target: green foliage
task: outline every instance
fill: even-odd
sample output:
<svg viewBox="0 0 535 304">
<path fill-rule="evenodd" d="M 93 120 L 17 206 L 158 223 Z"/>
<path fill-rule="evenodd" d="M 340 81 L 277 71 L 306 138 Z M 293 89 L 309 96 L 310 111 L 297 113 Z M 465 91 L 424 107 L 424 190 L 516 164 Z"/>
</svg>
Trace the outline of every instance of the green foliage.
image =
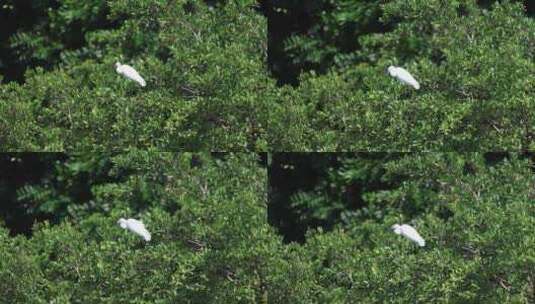
<svg viewBox="0 0 535 304">
<path fill-rule="evenodd" d="M 0 141 L 4 150 L 60 151 L 67 150 L 101 150 L 154 147 L 167 150 L 265 150 L 267 143 L 264 135 L 267 122 L 267 100 L 262 99 L 263 92 L 275 85 L 263 70 L 265 51 L 265 21 L 252 10 L 249 2 L 228 3 L 215 9 L 206 5 L 201 1 L 125 1 L 107 2 L 95 2 L 96 7 L 66 2 L 48 24 L 67 30 L 71 21 L 94 17 L 89 11 L 99 10 L 109 11 L 108 21 L 125 19 L 118 28 L 91 30 L 85 34 L 86 46 L 75 50 L 62 49 L 60 67 L 47 73 L 40 68 L 26 73 L 26 81 L 23 85 L 9 84 L 0 86 Z M 149 87 L 141 89 L 115 72 L 114 64 L 118 61 L 132 65 L 146 78 Z M 42 50 L 44 57 L 49 58 L 49 50 Z M 47 43 L 47 47 L 56 48 Z"/>
<path fill-rule="evenodd" d="M 386 24 L 396 22 L 392 31 L 363 35 L 359 37 L 360 48 L 355 54 L 366 61 L 341 69 L 333 69 L 323 76 L 313 72 L 303 75 L 298 89 L 282 88 L 278 94 L 279 103 L 271 115 L 280 119 L 271 121 L 269 134 L 271 147 L 279 151 L 408 151 L 440 151 L 533 150 L 534 117 L 533 84 L 535 27 L 534 19 L 525 16 L 522 5 L 510 2 L 496 3 L 491 11 L 478 8 L 473 1 L 462 2 L 424 1 L 392 1 L 381 7 L 383 11 L 382 21 Z M 386 68 L 391 64 L 406 67 L 420 82 L 422 87 L 418 92 L 402 85 L 386 74 Z"/>
<path fill-rule="evenodd" d="M 322 1 L 304 5 L 309 12 L 312 25 L 307 35 L 293 35 L 287 43 L 286 55 L 310 72 L 301 75 L 299 87 L 277 87 L 266 71 L 267 32 L 266 19 L 254 10 L 254 1 L 230 1 L 209 5 L 201 1 L 164 1 L 123 0 L 83 2 L 62 1 L 31 29 L 19 31 L 20 58 L 48 62 L 26 72 L 25 84 L 0 84 L 0 142 L 4 150 L 65 151 L 153 148 L 160 150 L 276 151 L 459 151 L 534 150 L 533 86 L 535 24 L 519 1 L 502 1 L 488 6 L 476 1 L 391 1 L 387 3 L 356 1 Z M 403 85 L 385 73 L 389 65 L 401 66 L 409 70 L 423 86 L 417 91 Z M 118 61 L 132 65 L 146 78 L 149 86 L 143 89 L 114 72 L 113 64 Z M 272 9 L 289 13 L 301 4 L 294 1 L 282 3 L 276 1 Z M 82 41 L 72 42 L 70 37 L 83 37 Z"/>
<path fill-rule="evenodd" d="M 311 200 L 320 197 L 303 212 L 303 200 L 294 195 L 289 201 L 291 211 L 303 214 L 300 224 L 307 230 L 305 243 L 285 243 L 267 223 L 267 171 L 258 164 L 258 155 L 234 154 L 215 156 L 207 154 L 132 151 L 128 153 L 102 156 L 103 167 L 89 156 L 71 156 L 53 168 L 56 183 L 44 178 L 41 188 L 34 186 L 34 191 L 39 192 L 48 185 L 59 195 L 70 197 L 80 178 L 75 172 L 92 176 L 108 176 L 108 182 L 93 177 L 91 188 L 92 198 L 85 201 L 71 201 L 67 206 L 55 205 L 54 211 L 63 214 L 54 223 L 46 222 L 35 225 L 31 237 L 9 236 L 7 230 L 0 226 L 0 302 L 147 303 L 183 302 L 188 303 L 344 303 L 351 302 L 408 303 L 532 303 L 535 259 L 532 249 L 535 245 L 534 173 L 532 155 L 470 153 L 374 154 L 338 155 L 336 162 L 316 156 L 317 162 L 314 166 L 329 172 L 317 179 L 316 187 L 309 191 L 302 190 Z M 136 236 L 119 228 L 116 222 L 119 217 L 141 218 L 152 233 L 152 240 L 146 244 Z M 426 247 L 420 248 L 390 230 L 390 225 L 401 222 L 413 224 L 426 240 Z M 324 209 L 332 215 L 325 218 Z"/>
<path fill-rule="evenodd" d="M 334 65 L 341 68 L 355 61 L 363 61 L 369 58 L 358 58 L 357 53 L 351 53 L 360 48 L 359 37 L 374 32 L 384 32 L 387 27 L 379 22 L 381 13 L 380 1 L 327 0 L 315 5 L 316 10 L 310 13 L 317 19 L 305 35 L 294 35 L 289 38 L 286 44 L 286 49 L 294 64 L 298 66 L 317 71 L 324 72 Z M 368 57 L 374 57 L 369 53 Z"/>
<path fill-rule="evenodd" d="M 35 20 L 32 28 L 17 32 L 10 39 L 10 46 L 17 51 L 18 60 L 23 63 L 27 62 L 33 65 L 42 65 L 51 66 L 60 59 L 60 53 L 65 50 L 77 49 L 83 46 L 85 33 L 110 26 L 113 20 L 107 20 L 106 16 L 108 8 L 106 1 L 96 0 L 80 2 L 76 1 L 46 1 L 32 1 L 31 5 L 31 9 L 40 15 L 45 15 L 46 17 Z"/>
<path fill-rule="evenodd" d="M 480 154 L 428 153 L 424 154 L 390 155 L 373 158 L 367 155 L 341 157 L 343 165 L 327 175 L 314 191 L 307 192 L 310 198 L 323 197 L 324 206 L 310 205 L 309 218 L 318 217 L 313 211 L 323 208 L 339 208 L 342 194 L 329 194 L 329 188 L 344 188 L 349 184 L 358 185 L 369 190 L 351 195 L 360 195 L 363 203 L 358 210 L 347 204 L 340 216 L 332 218 L 328 224 L 308 231 L 304 245 L 291 244 L 286 247 L 286 261 L 276 266 L 287 273 L 283 283 L 277 282 L 277 303 L 346 303 L 351 302 L 378 303 L 530 303 L 533 299 L 535 259 L 532 249 L 535 245 L 535 235 L 532 228 L 535 223 L 533 162 L 517 155 L 511 155 L 492 165 L 488 156 Z M 420 248 L 390 231 L 390 226 L 398 222 L 409 223 L 415 226 L 426 240 L 426 247 Z M 371 189 L 378 179 L 389 186 L 384 189 Z M 299 285 L 294 284 L 296 276 L 300 276 Z M 297 291 L 297 286 L 306 286 Z"/>
<path fill-rule="evenodd" d="M 0 228 L 0 280 L 2 301 L 43 303 L 56 302 L 91 303 L 153 303 L 184 302 L 188 303 L 223 302 L 256 303 L 264 296 L 265 280 L 268 275 L 271 261 L 282 244 L 266 222 L 266 169 L 259 166 L 257 155 L 231 154 L 218 158 L 205 154 L 182 154 L 133 151 L 129 153 L 103 157 L 109 164 L 104 174 L 92 156 L 76 156 L 57 166 L 54 172 L 60 182 L 55 192 L 65 195 L 70 191 L 64 185 L 77 184 L 78 177 L 73 173 L 90 172 L 94 175 L 109 175 L 112 181 L 92 186 L 93 198 L 86 202 L 69 202 L 70 210 L 61 217 L 59 225 L 39 224 L 30 239 L 8 237 L 6 229 Z M 116 222 L 119 217 L 135 217 L 143 220 L 153 236 L 151 243 L 145 244 L 136 236 L 119 228 Z M 148 190 L 146 202 L 136 202 L 134 180 L 150 184 L 145 189 L 155 188 L 159 191 Z M 41 188 L 53 187 L 56 183 L 45 182 Z M 56 205 L 54 212 L 61 211 L 64 206 Z"/>
<path fill-rule="evenodd" d="M 288 1 L 273 0 L 270 8 L 285 18 L 290 18 L 299 14 L 306 16 L 306 20 L 294 20 L 289 28 L 285 45 L 286 54 L 293 66 L 302 72 L 313 70 L 317 72 L 324 73 L 334 66 L 337 69 L 345 69 L 356 64 L 376 61 L 378 56 L 382 54 L 382 49 L 363 49 L 363 45 L 369 38 L 370 34 L 377 33 L 382 34 L 391 32 L 402 21 L 407 17 L 407 11 L 398 11 L 402 14 L 390 15 L 392 2 L 348 0 Z M 481 8 L 487 11 L 492 9 L 495 2 L 512 3 L 518 3 L 526 15 L 533 17 L 533 6 L 529 1 L 523 0 L 501 1 L 478 1 L 450 1 L 450 3 L 436 1 L 427 3 L 400 1 L 396 5 L 406 9 L 407 4 L 419 9 L 416 18 L 429 17 L 436 19 L 436 13 L 453 8 L 458 15 L 467 16 L 477 8 Z M 425 35 L 418 37 L 404 37 L 403 45 L 399 46 L 398 53 L 401 57 L 413 55 L 419 49 L 423 50 Z M 418 27 L 412 30 L 421 31 L 426 28 Z M 427 10 L 423 11 L 424 6 Z"/>
<path fill-rule="evenodd" d="M 75 218 L 79 217 L 81 211 L 88 209 L 92 211 L 107 209 L 107 203 L 97 204 L 93 201 L 94 193 L 98 193 L 98 187 L 102 185 L 104 187 L 112 185 L 114 181 L 119 182 L 122 178 L 119 176 L 112 176 L 110 172 L 112 164 L 110 156 L 102 154 L 81 154 L 79 155 L 73 155 L 63 161 L 56 161 L 50 165 L 54 170 L 45 171 L 43 176 L 38 179 L 35 184 L 29 183 L 17 189 L 17 199 L 20 203 L 24 203 L 26 207 L 26 213 L 34 217 L 44 216 L 58 222 L 65 217 L 68 216 Z"/>
</svg>

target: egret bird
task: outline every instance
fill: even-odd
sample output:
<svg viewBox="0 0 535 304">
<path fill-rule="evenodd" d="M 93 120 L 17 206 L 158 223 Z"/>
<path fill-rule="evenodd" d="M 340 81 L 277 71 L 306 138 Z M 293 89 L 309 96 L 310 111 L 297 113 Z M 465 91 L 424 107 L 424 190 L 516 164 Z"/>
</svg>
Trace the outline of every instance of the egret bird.
<svg viewBox="0 0 535 304">
<path fill-rule="evenodd" d="M 401 235 L 416 243 L 421 247 L 425 247 L 425 241 L 420 235 L 412 226 L 405 224 L 400 225 L 396 224 L 391 227 L 393 229 L 394 233 Z"/>
<path fill-rule="evenodd" d="M 388 70 L 389 74 L 397 79 L 401 82 L 408 85 L 412 86 L 414 89 L 418 90 L 420 87 L 420 85 L 410 73 L 406 70 L 400 67 L 390 66 L 389 65 Z"/>
<path fill-rule="evenodd" d="M 142 222 L 138 220 L 134 219 L 128 219 L 120 218 L 117 223 L 119 224 L 121 228 L 130 230 L 132 232 L 142 237 L 147 242 L 151 240 L 151 235 Z"/>
<path fill-rule="evenodd" d="M 124 64 L 123 65 L 119 62 L 116 62 L 115 66 L 116 68 L 116 72 L 130 79 L 135 81 L 144 88 L 146 86 L 146 82 L 134 68 L 128 65 Z"/>
</svg>

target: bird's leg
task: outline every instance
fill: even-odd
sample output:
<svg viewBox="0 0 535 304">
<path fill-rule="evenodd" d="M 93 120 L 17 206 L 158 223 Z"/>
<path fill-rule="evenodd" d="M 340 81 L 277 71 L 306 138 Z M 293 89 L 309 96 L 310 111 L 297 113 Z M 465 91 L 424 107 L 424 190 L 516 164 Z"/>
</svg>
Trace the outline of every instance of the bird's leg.
<svg viewBox="0 0 535 304">
<path fill-rule="evenodd" d="M 188 243 L 193 250 L 199 252 L 197 251 L 202 251 L 205 247 L 206 245 L 200 241 L 196 240 L 189 240 L 185 241 Z"/>
<path fill-rule="evenodd" d="M 503 288 L 508 291 L 512 288 L 511 287 L 507 281 L 501 277 L 499 276 L 495 276 L 494 278 L 496 279 L 499 285 Z"/>
<path fill-rule="evenodd" d="M 146 244 L 147 243 L 143 240 L 139 240 L 141 241 L 138 241 L 135 247 L 135 249 L 141 249 L 145 248 Z"/>
</svg>

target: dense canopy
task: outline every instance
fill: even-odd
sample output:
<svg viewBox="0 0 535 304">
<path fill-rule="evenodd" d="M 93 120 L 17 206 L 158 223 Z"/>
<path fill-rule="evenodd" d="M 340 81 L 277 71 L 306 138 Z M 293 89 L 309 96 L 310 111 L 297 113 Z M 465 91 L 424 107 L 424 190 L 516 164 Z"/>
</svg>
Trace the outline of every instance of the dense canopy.
<svg viewBox="0 0 535 304">
<path fill-rule="evenodd" d="M 0 299 L 18 303 L 72 302 L 77 303 L 237 303 L 529 303 L 533 301 L 535 260 L 534 159 L 526 155 L 511 154 L 445 153 L 408 154 L 276 154 L 268 158 L 269 181 L 263 157 L 241 154 L 156 153 L 138 151 L 115 155 L 39 156 L 40 175 L 21 183 L 22 169 L 35 164 L 35 156 L 0 157 L 0 165 L 11 163 L 10 178 L 0 171 L 0 193 L 13 208 L 0 218 L 12 219 L 0 228 Z M 124 232 L 116 223 L 120 217 L 141 218 L 150 230 L 153 239 L 146 244 L 136 235 Z M 392 232 L 392 224 L 411 223 L 425 239 L 425 247 L 418 247 Z M 29 216 L 37 220 L 32 230 L 16 235 L 17 223 L 12 220 Z"/>
<path fill-rule="evenodd" d="M 151 147 L 166 150 L 216 150 L 220 151 L 241 150 L 266 150 L 265 126 L 267 114 L 263 93 L 273 82 L 265 71 L 266 27 L 265 19 L 253 10 L 250 1 L 232 2 L 214 9 L 200 1 L 143 1 L 122 0 L 82 2 L 60 1 L 59 8 L 50 11 L 43 24 L 37 24 L 33 31 L 17 33 L 11 40 L 13 47 L 36 67 L 27 71 L 22 85 L 12 82 L 0 85 L 0 142 L 3 150 L 36 151 L 76 151 L 122 149 L 130 147 L 144 148 Z M 139 73 L 146 76 L 147 87 L 141 88 L 133 82 L 128 82 L 115 72 L 116 61 L 134 66 Z M 83 47 L 71 49 L 70 35 L 83 35 Z M 104 28 L 94 28 L 94 22 L 108 25 Z M 80 34 L 73 30 L 81 25 L 83 29 Z M 44 71 L 42 61 L 51 66 Z"/>
<path fill-rule="evenodd" d="M 531 1 L 474 1 L 405 0 L 387 1 L 321 0 L 313 3 L 297 1 L 234 1 L 168 0 L 164 1 L 126 0 L 110 1 L 96 0 L 91 2 L 55 1 L 11 1 L 0 9 L 15 26 L 6 26 L 1 35 L 0 69 L 7 77 L 0 86 L 0 143 L 2 150 L 35 151 L 105 150 L 132 147 L 166 150 L 265 151 L 433 151 L 534 150 L 534 115 L 535 26 Z M 416 76 L 423 88 L 415 92 L 390 80 L 386 70 L 391 65 L 403 67 Z M 112 66 L 117 61 L 134 66 L 143 75 L 147 75 L 147 87 L 141 88 L 120 79 Z"/>
<path fill-rule="evenodd" d="M 523 0 L 258 0 L 3 0 L 0 11 L 0 303 L 501 303 L 535 303 L 535 1 Z"/>
</svg>

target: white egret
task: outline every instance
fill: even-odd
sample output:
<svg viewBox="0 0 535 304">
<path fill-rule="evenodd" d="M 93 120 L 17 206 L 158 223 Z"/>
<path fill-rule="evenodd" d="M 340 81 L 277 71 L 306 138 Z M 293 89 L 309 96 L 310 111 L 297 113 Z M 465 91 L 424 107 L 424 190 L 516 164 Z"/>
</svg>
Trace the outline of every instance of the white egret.
<svg viewBox="0 0 535 304">
<path fill-rule="evenodd" d="M 128 219 L 120 218 L 117 223 L 119 224 L 121 228 L 130 230 L 132 232 L 142 237 L 147 242 L 151 240 L 151 235 L 142 222 L 138 220 L 134 219 Z"/>
<path fill-rule="evenodd" d="M 391 227 L 393 229 L 394 233 L 401 235 L 410 240 L 416 243 L 421 247 L 425 247 L 425 241 L 416 230 L 412 226 L 405 224 L 400 225 L 396 224 Z"/>
<path fill-rule="evenodd" d="M 119 62 L 116 62 L 115 66 L 116 68 L 116 72 L 132 80 L 133 80 L 143 87 L 147 86 L 146 85 L 146 82 L 134 68 L 128 65 L 124 64 L 123 65 Z"/>
<path fill-rule="evenodd" d="M 406 70 L 400 67 L 390 66 L 389 65 L 388 70 L 389 74 L 397 79 L 401 82 L 408 85 L 412 86 L 414 89 L 418 90 L 420 87 L 420 85 L 410 73 Z"/>
</svg>

